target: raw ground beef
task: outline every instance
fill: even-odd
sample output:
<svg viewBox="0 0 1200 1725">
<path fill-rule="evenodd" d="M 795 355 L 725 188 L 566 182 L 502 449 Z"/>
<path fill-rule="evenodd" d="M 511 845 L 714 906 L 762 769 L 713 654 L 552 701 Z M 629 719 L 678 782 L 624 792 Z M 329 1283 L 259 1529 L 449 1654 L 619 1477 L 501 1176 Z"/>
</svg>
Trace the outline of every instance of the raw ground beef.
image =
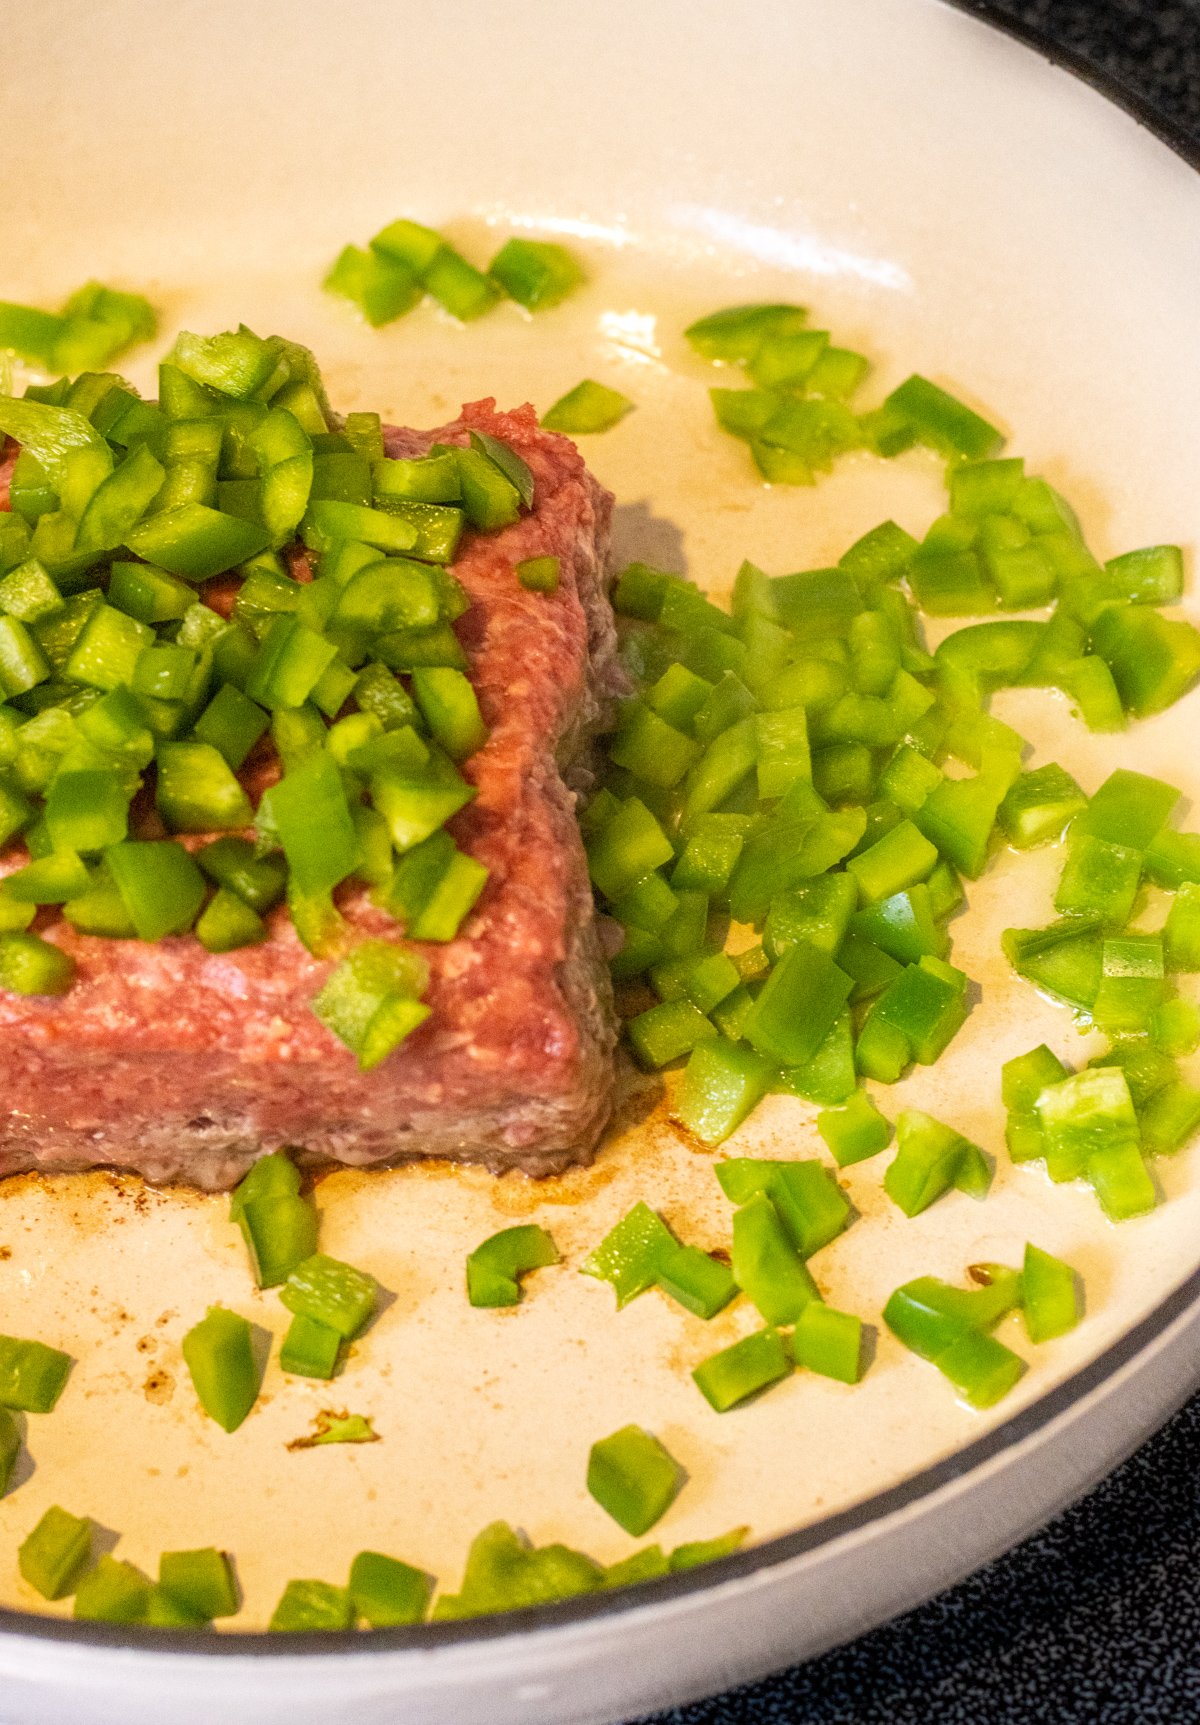
<svg viewBox="0 0 1200 1725">
<path fill-rule="evenodd" d="M 81 936 L 53 912 L 40 913 L 37 930 L 75 956 L 78 980 L 61 1000 L 0 994 L 0 1174 L 106 1166 L 210 1189 L 228 1188 L 264 1152 L 291 1145 L 305 1162 L 377 1166 L 415 1157 L 449 1157 L 542 1175 L 591 1158 L 611 1108 L 615 1025 L 570 784 L 586 777 L 588 747 L 621 685 L 605 571 L 612 497 L 591 477 L 572 442 L 541 430 L 530 407 L 502 414 L 487 400 L 466 407 L 460 420 L 431 434 L 388 430 L 389 454 L 419 455 L 434 441 L 465 441 L 472 427 L 512 444 L 534 471 L 534 510 L 497 535 L 467 534 L 454 570 L 473 603 L 457 625 L 490 737 L 463 769 L 479 794 L 449 825 L 457 843 L 490 870 L 484 893 L 454 942 L 422 948 L 431 965 L 430 1018 L 373 1072 L 359 1073 L 354 1057 L 314 1016 L 309 1005 L 333 966 L 304 950 L 282 908 L 273 914 L 266 944 L 210 956 L 191 935 L 149 944 Z M 365 935 L 401 939 L 400 927 L 353 888 L 338 900 L 345 915 Z M 516 562 L 545 554 L 561 558 L 560 588 L 554 596 L 524 590 L 513 573 Z"/>
</svg>

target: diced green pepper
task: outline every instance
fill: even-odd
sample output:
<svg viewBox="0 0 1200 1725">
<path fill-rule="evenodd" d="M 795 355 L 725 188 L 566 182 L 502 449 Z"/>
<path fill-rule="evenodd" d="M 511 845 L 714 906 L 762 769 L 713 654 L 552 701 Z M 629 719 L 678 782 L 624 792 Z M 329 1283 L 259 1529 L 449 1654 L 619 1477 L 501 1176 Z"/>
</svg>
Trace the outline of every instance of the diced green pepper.
<svg viewBox="0 0 1200 1725">
<path fill-rule="evenodd" d="M 733 1218 L 732 1271 L 737 1285 L 748 1295 L 767 1325 L 793 1324 L 811 1301 L 820 1300 L 815 1283 L 789 1235 L 771 1198 L 764 1192 L 759 1192 L 737 1210 Z"/>
<path fill-rule="evenodd" d="M 232 1432 L 240 1426 L 257 1400 L 261 1381 L 261 1371 L 254 1357 L 250 1325 L 243 1317 L 220 1306 L 211 1306 L 205 1318 L 184 1335 L 182 1346 L 183 1356 L 202 1407 L 226 1432 Z"/>
<path fill-rule="evenodd" d="M 355 1609 L 349 1590 L 318 1580 L 293 1580 L 288 1583 L 270 1619 L 268 1629 L 273 1632 L 345 1631 L 354 1628 Z"/>
<path fill-rule="evenodd" d="M 66 992 L 74 979 L 76 967 L 74 959 L 58 946 L 34 934 L 22 932 L 0 933 L 0 988 L 21 994 L 57 996 Z"/>
<path fill-rule="evenodd" d="M 848 1104 L 838 1109 L 824 1110 L 817 1116 L 817 1127 L 840 1169 L 872 1157 L 887 1147 L 892 1135 L 892 1126 L 878 1111 L 866 1091 L 855 1091 Z"/>
<path fill-rule="evenodd" d="M 1079 1280 L 1071 1266 L 1027 1242 L 1022 1275 L 1022 1309 L 1027 1334 L 1032 1342 L 1041 1343 L 1066 1333 L 1077 1325 L 1082 1315 Z"/>
<path fill-rule="evenodd" d="M 470 1305 L 478 1307 L 515 1306 L 521 1297 L 520 1277 L 534 1270 L 556 1264 L 560 1261 L 560 1256 L 549 1234 L 539 1225 L 527 1224 L 506 1229 L 489 1237 L 467 1257 L 467 1288 Z"/>
<path fill-rule="evenodd" d="M 588 1458 L 587 1485 L 589 1493 L 628 1534 L 639 1538 L 661 1518 L 678 1494 L 684 1482 L 684 1472 L 657 1438 L 632 1424 L 593 1444 Z"/>
<path fill-rule="evenodd" d="M 235 1615 L 239 1607 L 237 1587 L 228 1555 L 213 1548 L 162 1553 L 159 1565 L 159 1587 L 198 1619 L 207 1622 L 216 1618 Z"/>
<path fill-rule="evenodd" d="M 884 1175 L 884 1189 L 908 1217 L 916 1216 L 950 1188 L 960 1186 L 981 1197 L 990 1181 L 990 1171 L 981 1151 L 953 1129 L 917 1110 L 901 1112 L 896 1122 L 898 1152 Z"/>
<path fill-rule="evenodd" d="M 425 1620 L 434 1583 L 430 1575 L 404 1562 L 373 1551 L 364 1551 L 357 1554 L 350 1568 L 348 1591 L 355 1612 L 373 1628 L 379 1629 L 419 1623 Z"/>
<path fill-rule="evenodd" d="M 93 1525 L 89 1519 L 77 1517 L 57 1506 L 50 1506 L 18 1549 L 18 1568 L 23 1579 L 47 1600 L 57 1600 L 71 1593 L 78 1578 L 91 1558 Z"/>
<path fill-rule="evenodd" d="M 791 1375 L 792 1365 L 784 1339 L 776 1329 L 767 1328 L 750 1335 L 711 1356 L 693 1371 L 692 1376 L 707 1401 L 719 1413 L 724 1412 Z"/>
<path fill-rule="evenodd" d="M 576 386 L 552 405 L 541 417 L 541 424 L 547 430 L 565 433 L 572 436 L 601 432 L 612 428 L 634 408 L 635 404 L 619 392 L 588 378 Z"/>
<path fill-rule="evenodd" d="M 790 948 L 774 966 L 748 1018 L 744 1034 L 760 1054 L 791 1067 L 811 1059 L 846 1002 L 854 983 L 826 954 L 811 946 L 799 944 Z"/>
<path fill-rule="evenodd" d="M 1035 770 L 1021 773 L 1009 789 L 999 807 L 998 820 L 1010 844 L 1022 849 L 1057 840 L 1067 826 L 1087 805 L 1087 799 L 1074 779 L 1059 766 L 1053 763 Z"/>
<path fill-rule="evenodd" d="M 350 1340 L 363 1328 L 374 1312 L 379 1290 L 373 1277 L 349 1265 L 317 1252 L 289 1274 L 280 1298 L 290 1312 L 304 1315 L 333 1329 L 345 1340 Z"/>
<path fill-rule="evenodd" d="M 713 1146 L 724 1141 L 749 1115 L 765 1093 L 774 1071 L 769 1061 L 743 1045 L 723 1037 L 698 1042 L 692 1050 L 675 1106 L 676 1116 L 684 1127 L 703 1143 Z"/>
<path fill-rule="evenodd" d="M 857 1316 L 832 1309 L 819 1301 L 812 1301 L 797 1317 L 791 1339 L 792 1355 L 795 1365 L 848 1384 L 857 1383 L 862 1375 L 862 1322 Z"/>
<path fill-rule="evenodd" d="M 338 1332 L 329 1326 L 298 1313 L 292 1319 L 280 1350 L 280 1368 L 287 1373 L 328 1381 L 335 1375 L 342 1339 Z"/>
</svg>

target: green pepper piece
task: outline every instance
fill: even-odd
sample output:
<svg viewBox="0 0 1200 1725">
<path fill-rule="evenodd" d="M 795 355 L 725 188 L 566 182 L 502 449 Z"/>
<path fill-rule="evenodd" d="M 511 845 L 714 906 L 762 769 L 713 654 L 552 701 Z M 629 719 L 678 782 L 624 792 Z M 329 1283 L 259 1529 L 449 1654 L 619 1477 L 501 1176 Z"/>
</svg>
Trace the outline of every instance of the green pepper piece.
<svg viewBox="0 0 1200 1725">
<path fill-rule="evenodd" d="M 1125 708 L 1139 718 L 1168 708 L 1192 686 L 1200 674 L 1200 634 L 1189 622 L 1165 619 L 1149 607 L 1112 605 L 1102 611 L 1093 624 L 1093 649 L 1107 662 Z"/>
<path fill-rule="evenodd" d="M 1017 848 L 1024 849 L 1059 839 L 1070 821 L 1087 807 L 1087 799 L 1074 779 L 1055 763 L 1035 770 L 1021 773 L 1009 789 L 999 807 L 998 819 L 1008 841 Z"/>
<path fill-rule="evenodd" d="M 244 838 L 225 836 L 199 849 L 194 855 L 203 872 L 220 886 L 231 890 L 259 915 L 266 915 L 283 897 L 287 872 L 279 855 L 257 857 L 252 843 Z"/>
<path fill-rule="evenodd" d="M 190 854 L 173 841 L 127 841 L 107 847 L 103 856 L 139 938 L 157 942 L 166 935 L 183 933 L 192 927 L 204 898 L 204 880 Z"/>
<path fill-rule="evenodd" d="M 611 429 L 633 410 L 636 404 L 618 391 L 586 378 L 557 400 L 540 418 L 544 429 L 574 436 L 599 433 Z"/>
<path fill-rule="evenodd" d="M 421 1623 L 426 1617 L 434 1584 L 433 1577 L 409 1564 L 373 1551 L 363 1551 L 356 1556 L 351 1566 L 348 1588 L 354 1611 L 374 1629 Z"/>
<path fill-rule="evenodd" d="M 1146 1213 L 1158 1203 L 1158 1193 L 1137 1142 L 1121 1142 L 1092 1150 L 1088 1155 L 1084 1172 L 1092 1185 L 1106 1215 L 1110 1220 L 1117 1221 Z"/>
<path fill-rule="evenodd" d="M 681 1490 L 686 1475 L 657 1438 L 632 1424 L 593 1444 L 589 1456 L 586 1487 L 593 1498 L 629 1535 L 640 1537 L 661 1518 Z"/>
<path fill-rule="evenodd" d="M 768 1325 L 793 1324 L 811 1301 L 820 1299 L 816 1286 L 769 1196 L 760 1191 L 736 1211 L 733 1219 L 732 1272 L 737 1285 L 746 1293 Z"/>
<path fill-rule="evenodd" d="M 341 775 L 331 757 L 318 753 L 295 767 L 264 796 L 294 882 L 302 895 L 313 898 L 329 891 L 355 869 L 359 860 L 359 848 Z"/>
<path fill-rule="evenodd" d="M 206 1317 L 190 1329 L 181 1342 L 183 1355 L 201 1406 L 226 1432 L 232 1432 L 240 1426 L 257 1400 L 262 1373 L 254 1358 L 250 1324 L 243 1317 L 215 1304 L 209 1308 Z"/>
<path fill-rule="evenodd" d="M 8 1409 L 0 1406 L 0 1499 L 7 1492 L 20 1448 L 20 1436 L 16 1423 Z"/>
<path fill-rule="evenodd" d="M 774 1070 L 770 1062 L 750 1049 L 724 1037 L 699 1042 L 692 1050 L 675 1106 L 676 1117 L 687 1130 L 708 1146 L 721 1143 L 742 1123 L 765 1094 Z"/>
<path fill-rule="evenodd" d="M 1044 1043 L 1032 1050 L 1005 1063 L 1001 1068 L 1002 1098 L 1005 1107 L 1011 1110 L 1028 1111 L 1036 1106 L 1037 1098 L 1046 1087 L 1060 1082 L 1068 1077 L 1067 1069 Z"/>
<path fill-rule="evenodd" d="M 355 1609 L 348 1589 L 317 1580 L 293 1580 L 288 1583 L 269 1621 L 268 1628 L 271 1632 L 345 1631 L 354 1628 Z"/>
<path fill-rule="evenodd" d="M 116 1559 L 105 1553 L 100 1556 L 95 1567 L 80 1579 L 75 1591 L 73 1614 L 76 1619 L 120 1623 L 135 1623 L 143 1620 L 150 1600 L 151 1583 L 144 1573 L 131 1564 Z"/>
<path fill-rule="evenodd" d="M 774 1204 L 797 1250 L 806 1258 L 822 1248 L 843 1231 L 849 1222 L 850 1206 L 830 1171 L 817 1159 L 775 1161 L 751 1158 L 731 1158 L 717 1163 L 714 1168 L 724 1194 L 736 1204 L 744 1205 L 760 1193 L 765 1193 Z"/>
<path fill-rule="evenodd" d="M 39 1342 L 0 1336 L 0 1406 L 27 1412 L 44 1413 L 52 1410 L 61 1394 L 72 1365 L 70 1356 Z"/>
<path fill-rule="evenodd" d="M 1090 834 L 1107 842 L 1135 849 L 1145 849 L 1162 829 L 1180 797 L 1180 791 L 1164 782 L 1127 769 L 1117 769 L 1101 785 L 1076 823 L 1075 831 Z"/>
<path fill-rule="evenodd" d="M 669 1230 L 658 1215 L 643 1202 L 639 1202 L 614 1227 L 580 1265 L 581 1273 L 609 1282 L 615 1290 L 618 1309 L 656 1283 L 659 1264 L 664 1254 L 675 1242 Z"/>
<path fill-rule="evenodd" d="M 1079 1279 L 1072 1267 L 1027 1242 L 1022 1275 L 1022 1307 L 1025 1326 L 1030 1342 L 1041 1343 L 1066 1333 L 1077 1325 L 1082 1315 Z"/>
<path fill-rule="evenodd" d="M 317 1245 L 317 1215 L 312 1203 L 298 1195 L 285 1193 L 248 1199 L 241 1207 L 239 1219 L 250 1251 L 258 1287 L 269 1288 L 282 1284 L 293 1271 L 315 1253 Z"/>
<path fill-rule="evenodd" d="M 752 360 L 767 337 L 777 338 L 801 330 L 808 319 L 806 308 L 792 304 L 756 304 L 725 308 L 693 322 L 683 331 L 685 338 L 698 354 L 713 361 L 746 362 Z"/>
<path fill-rule="evenodd" d="M 797 1066 L 811 1059 L 850 995 L 853 980 L 826 954 L 811 946 L 798 944 L 787 951 L 772 970 L 748 1018 L 744 1034 L 759 1053 L 786 1065 Z"/>
<path fill-rule="evenodd" d="M 560 1255 L 547 1231 L 538 1225 L 529 1224 L 505 1229 L 489 1237 L 468 1256 L 466 1273 L 469 1303 L 476 1307 L 515 1306 L 521 1299 L 520 1277 L 532 1271 L 559 1263 Z"/>
<path fill-rule="evenodd" d="M 952 1186 L 965 1186 L 972 1196 L 983 1196 L 990 1181 L 990 1170 L 979 1149 L 957 1132 L 920 1111 L 904 1111 L 896 1118 L 897 1153 L 884 1176 L 884 1189 L 909 1217 L 919 1214 Z"/>
<path fill-rule="evenodd" d="M 76 968 L 74 959 L 59 947 L 34 934 L 19 932 L 0 934 L 0 988 L 19 994 L 56 996 L 66 993 L 74 980 Z"/>
<path fill-rule="evenodd" d="M 1106 938 L 1103 943 L 1101 980 L 1092 1009 L 1093 1021 L 1113 1035 L 1147 1032 L 1154 1012 L 1162 1002 L 1164 990 L 1163 940 L 1158 936 L 1125 934 Z"/>
<path fill-rule="evenodd" d="M 669 1557 L 669 1572 L 676 1573 L 691 1569 L 731 1554 L 742 1547 L 750 1530 L 743 1526 L 711 1539 L 684 1543 L 674 1549 Z"/>
<path fill-rule="evenodd" d="M 348 245 L 342 250 L 323 282 L 325 290 L 347 299 L 357 307 L 371 327 L 379 327 L 396 319 L 412 308 L 421 297 L 421 287 L 412 274 L 401 262 L 375 251 Z"/>
<path fill-rule="evenodd" d="M 431 733 L 455 762 L 465 759 L 482 747 L 488 736 L 472 686 L 462 672 L 451 668 L 428 667 L 415 670 L 412 675 L 412 690 Z"/>
<path fill-rule="evenodd" d="M 857 1090 L 846 1105 L 838 1109 L 824 1110 L 817 1116 L 817 1129 L 831 1151 L 838 1166 L 842 1168 L 872 1157 L 887 1147 L 892 1135 L 892 1126 L 879 1112 L 865 1091 Z"/>
<path fill-rule="evenodd" d="M 924 880 L 938 861 L 936 849 L 909 820 L 904 820 L 895 826 L 867 850 L 851 857 L 847 864 L 847 871 L 857 882 L 861 903 L 872 904 Z"/>
<path fill-rule="evenodd" d="M 377 1282 L 368 1274 L 329 1256 L 317 1253 L 308 1258 L 289 1274 L 280 1297 L 283 1303 L 291 1312 L 304 1315 L 332 1328 L 345 1340 L 350 1340 L 362 1329 L 374 1313 L 379 1290 Z"/>
<path fill-rule="evenodd" d="M 228 1555 L 213 1548 L 162 1553 L 159 1565 L 159 1587 L 195 1619 L 206 1622 L 219 1617 L 235 1615 L 239 1607 L 238 1592 Z"/>
<path fill-rule="evenodd" d="M 657 1260 L 656 1281 L 661 1290 L 694 1315 L 709 1320 L 728 1304 L 736 1292 L 734 1277 L 725 1265 L 697 1247 L 683 1245 L 673 1240 L 664 1246 Z"/>
<path fill-rule="evenodd" d="M 293 1317 L 281 1347 L 279 1359 L 281 1370 L 296 1375 L 323 1380 L 332 1379 L 336 1372 L 342 1339 L 336 1330 L 302 1314 Z"/>
<path fill-rule="evenodd" d="M 991 1407 L 1011 1389 L 1027 1369 L 1024 1361 L 989 1334 L 967 1329 L 939 1355 L 935 1363 L 970 1407 L 981 1410 Z"/>
<path fill-rule="evenodd" d="M 791 1375 L 792 1366 L 784 1339 L 776 1329 L 765 1328 L 712 1355 L 693 1371 L 692 1376 L 707 1401 L 719 1414 L 724 1412 Z"/>
<path fill-rule="evenodd" d="M 924 955 L 944 957 L 949 948 L 949 938 L 935 920 L 929 889 L 924 883 L 919 883 L 878 901 L 855 913 L 850 926 L 866 939 L 902 963 L 915 963 Z"/>
<path fill-rule="evenodd" d="M 1046 1085 L 1036 1097 L 1035 1108 L 1046 1142 L 1047 1166 L 1052 1178 L 1060 1180 L 1074 1179 L 1087 1172 L 1096 1153 L 1110 1150 L 1119 1156 L 1138 1147 L 1138 1123 L 1126 1075 L 1120 1067 L 1089 1068 L 1061 1081 Z"/>
<path fill-rule="evenodd" d="M 60 490 L 67 459 L 76 450 L 87 450 L 99 453 L 105 449 L 104 440 L 83 415 L 71 409 L 26 398 L 22 401 L 0 394 L 0 429 L 35 458 L 56 490 Z"/>
<path fill-rule="evenodd" d="M 157 753 L 158 764 L 156 803 L 165 824 L 171 832 L 205 833 L 247 827 L 254 817 L 250 802 L 224 756 L 213 745 L 203 742 L 161 743 Z"/>
<path fill-rule="evenodd" d="M 50 1506 L 18 1549 L 18 1568 L 23 1579 L 47 1600 L 57 1600 L 71 1593 L 79 1576 L 91 1557 L 93 1524 L 86 1518 L 78 1518 L 57 1506 Z"/>
<path fill-rule="evenodd" d="M 1061 912 L 1097 917 L 1108 926 L 1118 928 L 1124 925 L 1131 914 L 1141 876 L 1142 856 L 1140 851 L 1107 841 L 1085 831 L 1073 837 L 1055 898 L 1055 909 Z"/>
<path fill-rule="evenodd" d="M 1079 916 L 1066 918 L 1039 930 L 1007 929 L 1002 936 L 1002 947 L 1014 968 L 1022 975 L 1077 1007 L 1088 1009 L 1094 1003 L 1101 979 L 1102 943 L 1099 918 Z"/>
<path fill-rule="evenodd" d="M 885 407 L 902 417 L 913 429 L 920 440 L 950 458 L 965 457 L 972 461 L 981 461 L 994 455 L 1003 443 L 1002 434 L 954 397 L 918 374 L 914 375 L 885 398 Z"/>
<path fill-rule="evenodd" d="M 1142 1107 L 1140 1121 L 1143 1148 L 1147 1154 L 1172 1154 L 1190 1140 L 1200 1123 L 1200 1091 L 1180 1082 L 1171 1082 L 1159 1089 Z"/>
<path fill-rule="evenodd" d="M 129 548 L 148 562 L 159 565 L 172 574 L 199 583 L 247 561 L 268 546 L 271 536 L 267 528 L 193 501 L 144 519 L 125 536 Z"/>
<path fill-rule="evenodd" d="M 862 1375 L 862 1321 L 854 1315 L 835 1310 L 814 1300 L 797 1317 L 791 1340 L 792 1357 L 797 1366 L 848 1384 L 858 1383 Z"/>
<path fill-rule="evenodd" d="M 489 277 L 478 270 L 453 248 L 443 242 L 420 278 L 425 290 L 453 316 L 462 321 L 472 321 L 491 309 L 499 296 L 499 290 Z"/>
<path fill-rule="evenodd" d="M 386 941 L 364 941 L 331 974 L 312 1004 L 315 1015 L 357 1055 L 360 1070 L 371 1070 L 428 1017 L 430 1009 L 415 998 L 428 982 L 428 967 L 418 955 Z"/>
</svg>

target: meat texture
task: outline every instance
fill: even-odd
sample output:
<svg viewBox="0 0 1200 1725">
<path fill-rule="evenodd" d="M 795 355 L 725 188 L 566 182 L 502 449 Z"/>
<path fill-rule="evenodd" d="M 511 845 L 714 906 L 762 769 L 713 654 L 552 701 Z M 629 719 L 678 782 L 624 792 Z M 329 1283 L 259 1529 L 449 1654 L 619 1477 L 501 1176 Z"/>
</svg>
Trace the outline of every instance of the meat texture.
<svg viewBox="0 0 1200 1725">
<path fill-rule="evenodd" d="M 473 603 L 457 624 L 490 738 L 463 769 L 478 795 L 449 825 L 456 842 L 490 870 L 483 894 L 455 941 L 421 947 L 431 966 L 430 1018 L 374 1071 L 360 1073 L 353 1055 L 312 1015 L 311 1002 L 333 966 L 303 949 L 283 909 L 274 912 L 265 944 L 212 956 L 190 935 L 148 944 L 81 936 L 54 913 L 42 912 L 37 929 L 76 958 L 78 981 L 61 1000 L 0 994 L 0 1174 L 107 1166 L 213 1190 L 229 1188 L 260 1154 L 289 1145 L 303 1162 L 378 1166 L 418 1157 L 448 1157 L 543 1175 L 591 1158 L 611 1108 L 615 1024 L 569 779 L 585 769 L 588 746 L 621 686 L 605 570 L 612 497 L 590 476 L 571 442 L 540 430 L 530 408 L 502 414 L 484 400 L 435 433 L 387 432 L 390 454 L 419 455 L 434 441 L 464 442 L 473 428 L 511 443 L 534 471 L 534 510 L 498 535 L 467 535 L 454 570 Z M 403 938 L 397 924 L 352 887 L 338 901 L 354 928 L 372 937 Z M 558 593 L 527 592 L 514 576 L 517 561 L 546 554 L 562 560 Z"/>
</svg>

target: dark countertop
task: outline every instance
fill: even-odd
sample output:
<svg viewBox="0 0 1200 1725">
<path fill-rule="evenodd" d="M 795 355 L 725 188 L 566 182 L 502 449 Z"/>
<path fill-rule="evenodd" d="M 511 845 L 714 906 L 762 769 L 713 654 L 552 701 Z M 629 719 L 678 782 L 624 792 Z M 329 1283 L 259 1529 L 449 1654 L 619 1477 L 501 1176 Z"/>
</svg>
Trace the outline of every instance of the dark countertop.
<svg viewBox="0 0 1200 1725">
<path fill-rule="evenodd" d="M 652 1725 L 990 1725 L 1191 1725 L 1200 1719 L 1200 1396 L 1102 1486 L 1015 1551 L 928 1604 L 849 1646 L 762 1683 L 656 1717 Z M 1025 24 L 1082 56 L 1200 146 L 1200 0 L 976 0 L 967 9 Z"/>
</svg>

